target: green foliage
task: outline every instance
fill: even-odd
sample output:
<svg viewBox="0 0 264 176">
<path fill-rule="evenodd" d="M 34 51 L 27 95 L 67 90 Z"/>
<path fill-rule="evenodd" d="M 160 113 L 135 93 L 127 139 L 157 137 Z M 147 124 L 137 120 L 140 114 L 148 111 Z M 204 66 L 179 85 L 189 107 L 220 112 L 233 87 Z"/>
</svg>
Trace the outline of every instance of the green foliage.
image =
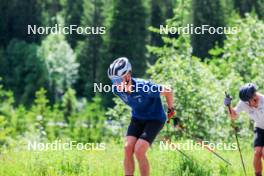
<svg viewBox="0 0 264 176">
<path fill-rule="evenodd" d="M 34 128 L 41 138 L 45 138 L 46 136 L 46 128 L 50 112 L 49 100 L 47 99 L 46 94 L 46 90 L 42 88 L 40 90 L 36 92 L 34 103 L 27 115 L 30 120 L 32 123 L 30 128 Z"/>
<path fill-rule="evenodd" d="M 166 18 L 167 25 L 172 26 L 177 26 L 175 27 L 182 26 L 183 26 L 191 22 L 192 12 L 192 0 L 187 0 L 181 1 L 183 0 L 178 0 L 174 3 L 175 8 L 173 10 L 173 14 L 169 15 L 167 19 Z M 173 37 L 173 34 L 172 35 Z"/>
<path fill-rule="evenodd" d="M 166 84 L 171 86 L 174 92 L 175 101 L 178 115 L 182 120 L 188 130 L 189 131 L 197 136 L 209 139 L 215 136 L 222 137 L 226 137 L 227 131 L 221 127 L 227 125 L 228 121 L 224 113 L 224 108 L 222 104 L 222 100 L 224 95 L 224 90 L 222 86 L 208 68 L 196 58 L 191 57 L 191 53 L 185 51 L 185 55 L 178 54 L 177 51 L 170 48 L 163 48 L 162 53 L 170 53 L 171 55 L 160 56 L 160 58 L 153 67 L 149 70 L 152 79 L 161 84 Z"/>
<path fill-rule="evenodd" d="M 94 97 L 91 102 L 82 101 L 78 101 L 75 95 L 75 91 L 72 89 L 68 89 L 64 95 L 60 104 L 56 103 L 51 106 L 46 94 L 48 94 L 46 90 L 42 88 L 36 92 L 34 103 L 30 109 L 26 109 L 21 105 L 17 108 L 13 108 L 13 103 L 12 92 L 4 91 L 0 86 L 0 99 L 2 100 L 0 104 L 0 145 L 8 144 L 7 137 L 19 140 L 23 140 L 52 141 L 58 139 L 69 139 L 81 142 L 98 142 L 104 139 L 105 134 L 111 134 L 105 125 L 105 112 L 101 105 L 101 98 L 97 97 Z M 11 140 L 10 144 L 12 144 Z"/>
<path fill-rule="evenodd" d="M 105 119 L 105 112 L 100 105 L 101 103 L 101 98 L 96 96 L 92 99 L 92 101 L 87 103 L 81 111 L 77 114 L 76 118 L 75 120 L 74 118 L 70 125 L 74 125 L 75 128 L 72 128 L 71 134 L 72 138 L 80 142 L 98 142 L 102 140 L 104 135 L 105 133 L 106 135 L 106 129 L 104 125 Z"/>
<path fill-rule="evenodd" d="M 3 82 L 5 86 L 13 91 L 16 99 L 16 104 L 23 103 L 28 105 L 33 101 L 34 93 L 37 90 L 41 87 L 45 86 L 47 81 L 46 72 L 43 60 L 42 60 L 37 56 L 37 52 L 38 46 L 35 44 L 29 44 L 24 41 L 13 39 L 9 44 L 6 50 L 6 54 L 3 63 L 0 67 L 3 75 Z"/>
<path fill-rule="evenodd" d="M 223 27 L 225 26 L 224 17 L 224 12 L 222 6 L 222 4 L 220 0 L 213 0 L 215 1 L 207 0 L 193 0 L 192 3 L 192 8 L 193 12 L 192 17 L 192 22 L 195 27 L 205 25 L 209 25 L 216 28 L 217 27 Z M 217 43 L 219 46 L 223 46 L 223 41 L 225 37 L 224 34 L 210 34 L 207 30 L 203 35 L 199 34 L 195 34 L 191 35 L 191 41 L 193 49 L 193 54 L 198 57 L 202 58 L 209 57 L 208 51 L 214 47 Z"/>
<path fill-rule="evenodd" d="M 13 131 L 14 134 L 12 135 L 15 137 L 21 135 L 23 135 L 27 130 L 28 132 L 28 124 L 30 124 L 30 119 L 27 118 L 27 114 L 28 112 L 26 108 L 22 105 L 21 104 L 18 108 L 17 106 L 15 113 L 13 113 L 12 122 L 14 130 Z"/>
<path fill-rule="evenodd" d="M 234 5 L 235 9 L 239 12 L 240 16 L 245 18 L 246 17 L 246 13 L 249 13 L 253 11 L 254 9 L 256 13 L 260 19 L 263 19 L 264 17 L 264 1 L 262 0 L 257 0 L 253 1 L 249 0 L 232 0 L 234 1 Z"/>
<path fill-rule="evenodd" d="M 150 68 L 148 72 L 153 80 L 158 83 L 170 85 L 173 88 L 177 111 L 178 116 L 180 116 L 188 131 L 198 137 L 215 140 L 231 138 L 230 124 L 223 105 L 224 92 L 228 91 L 234 98 L 233 102 L 235 106 L 239 99 L 237 93 L 240 86 L 247 82 L 255 82 L 259 87 L 261 93 L 263 90 L 263 48 L 261 47 L 263 42 L 263 35 L 257 30 L 263 28 L 263 23 L 255 18 L 249 16 L 243 20 L 239 19 L 234 22 L 236 26 L 240 26 L 240 29 L 236 35 L 228 35 L 223 48 L 218 47 L 210 51 L 213 58 L 206 63 L 202 63 L 196 58 L 191 56 L 191 54 L 188 37 L 181 37 L 177 39 L 171 39 L 167 37 L 163 37 L 165 44 L 163 47 L 148 47 L 149 51 L 159 57 L 159 60 Z M 108 111 L 114 117 L 126 117 L 123 119 L 129 119 L 128 110 L 123 111 L 121 101 L 117 100 L 116 106 Z M 248 118 L 243 115 L 237 122 L 241 129 L 240 134 L 246 136 L 250 135 L 248 126 L 250 126 Z"/>
<path fill-rule="evenodd" d="M 209 169 L 205 167 L 200 165 L 196 162 L 192 160 L 184 158 L 179 162 L 179 166 L 176 170 L 175 173 L 175 175 L 184 176 L 210 176 L 212 173 L 213 172 Z"/>
<path fill-rule="evenodd" d="M 8 123 L 5 117 L 1 115 L 0 116 L 0 147 L 6 143 L 6 139 L 7 139 L 10 133 L 11 129 L 7 127 L 9 126 L 6 124 Z"/>
<path fill-rule="evenodd" d="M 107 134 L 112 137 L 116 140 L 119 141 L 120 139 L 125 133 L 127 129 L 127 127 L 130 121 L 131 115 L 131 109 L 122 102 L 119 97 L 115 97 L 113 100 L 115 104 L 116 105 L 112 108 L 109 108 L 107 112 L 106 113 L 107 120 L 109 120 L 109 122 L 112 122 L 106 127 L 113 133 Z M 121 140 L 123 140 L 122 138 Z"/>
<path fill-rule="evenodd" d="M 62 16 L 66 16 L 65 13 L 67 7 L 66 6 L 66 0 L 41 0 L 41 25 L 46 26 L 52 26 L 59 23 L 59 24 L 64 24 L 64 22 L 62 23 L 61 21 L 57 20 L 61 17 L 63 18 L 63 22 L 64 20 L 64 18 Z"/>
<path fill-rule="evenodd" d="M 14 110 L 13 105 L 14 101 L 12 92 L 3 90 L 2 85 L 0 85 L 0 147 L 5 144 L 8 137 L 10 137 L 11 134 L 12 136 L 13 128 L 12 117 Z"/>
<path fill-rule="evenodd" d="M 6 63 L 5 59 L 4 50 L 1 46 L 0 48 L 0 64 L 1 62 L 0 67 L 0 80 L 2 83 L 2 79 L 1 76 L 2 78 L 5 74 L 5 72 L 4 68 L 5 68 L 7 63 Z"/>
<path fill-rule="evenodd" d="M 66 0 L 65 18 L 65 24 L 66 26 L 75 25 L 80 26 L 81 24 L 81 19 L 83 15 L 83 11 L 85 10 L 83 4 L 88 2 L 87 1 L 91 2 L 89 1 L 91 0 L 77 0 L 79 1 Z M 84 37 L 83 36 L 76 33 L 76 31 L 74 31 L 71 35 L 67 35 L 67 40 L 72 48 L 76 48 L 75 47 L 77 44 L 78 40 L 80 40 Z"/>
<path fill-rule="evenodd" d="M 79 77 L 75 86 L 77 91 L 78 96 L 84 96 L 90 99 L 96 94 L 93 91 L 93 83 L 97 82 L 100 77 L 99 71 L 101 67 L 103 60 L 103 37 L 100 33 L 96 35 L 91 35 L 85 36 L 84 41 L 80 42 L 76 50 L 78 63 L 80 63 L 80 66 L 78 72 Z M 87 26 L 102 27 L 104 26 L 103 7 L 104 4 L 102 0 L 91 1 L 86 1 L 83 3 L 84 9 L 83 15 L 81 21 L 82 26 Z M 105 76 L 105 73 L 102 74 Z"/>
<path fill-rule="evenodd" d="M 161 2 L 164 2 L 162 1 L 152 0 L 151 3 L 151 26 L 156 27 L 154 28 L 159 28 L 160 25 L 164 23 L 164 15 L 163 17 Z M 160 35 L 156 33 L 151 33 L 151 45 L 156 46 L 160 46 L 164 43 L 163 42 Z"/>
<path fill-rule="evenodd" d="M 38 42 L 41 36 L 37 35 L 28 35 L 27 33 L 27 29 L 28 25 L 40 25 L 41 23 L 41 3 L 39 0 L 35 0 L 27 1 L 23 2 L 19 0 L 13 0 L 11 1 L 7 0 L 3 0 L 1 1 L 0 10 L 0 39 L 1 43 L 0 45 L 6 47 L 11 40 L 15 38 L 18 39 L 30 42 Z"/>
<path fill-rule="evenodd" d="M 257 14 L 260 20 L 261 18 L 263 21 L 264 17 L 264 1 L 263 0 L 259 0 L 254 2 L 257 3 L 255 5 L 255 9 Z"/>
<path fill-rule="evenodd" d="M 163 44 L 162 36 L 158 33 L 160 25 L 164 25 L 165 22 L 167 18 L 172 18 L 173 16 L 173 4 L 171 0 L 165 0 L 167 1 L 161 0 L 151 0 L 151 4 L 150 26 L 151 26 L 150 29 L 151 32 L 150 37 L 150 45 L 153 46 L 162 46 Z M 152 54 L 148 60 L 151 64 L 154 64 L 157 58 L 153 55 Z M 153 30 L 153 27 L 156 28 L 156 33 L 154 28 Z"/>
<path fill-rule="evenodd" d="M 44 60 L 46 68 L 48 73 L 49 91 L 51 91 L 53 96 L 51 96 L 57 100 L 76 80 L 77 78 L 79 64 L 76 62 L 76 58 L 75 54 L 66 41 L 63 35 L 50 35 L 44 40 L 43 40 L 41 45 L 39 49 L 39 56 Z"/>
<path fill-rule="evenodd" d="M 66 0 L 35 0 L 24 2 L 17 0 L 8 1 L 2 0 L 0 7 L 0 74 L 4 87 L 12 91 L 5 91 L 0 86 L 0 145 L 6 145 L 9 137 L 16 138 L 26 136 L 31 133 L 44 140 L 54 140 L 58 138 L 68 138 L 82 142 L 100 141 L 112 138 L 119 140 L 124 134 L 130 118 L 130 109 L 117 98 L 113 98 L 116 106 L 108 110 L 106 114 L 101 105 L 102 101 L 109 102 L 113 99 L 109 94 L 102 99 L 96 96 L 90 99 L 95 95 L 92 91 L 92 83 L 100 81 L 104 83 L 108 82 L 106 71 L 108 66 L 116 57 L 125 56 L 131 59 L 133 67 L 133 76 L 145 76 L 146 63 L 150 62 L 155 64 L 148 69 L 149 77 L 158 83 L 171 85 L 174 91 L 177 113 L 190 133 L 209 140 L 225 139 L 229 134 L 229 124 L 222 101 L 224 96 L 224 91 L 229 91 L 234 97 L 234 104 L 238 101 L 237 90 L 244 82 L 254 82 L 260 87 L 260 92 L 264 91 L 263 32 L 264 24 L 257 17 L 247 16 L 246 12 L 255 11 L 259 18 L 263 19 L 263 0 L 254 1 L 218 0 L 214 1 L 206 0 L 172 0 L 150 0 L 146 1 L 138 0 L 116 0 L 112 1 L 98 0 L 81 0 L 77 2 Z M 225 21 L 231 22 L 230 26 L 240 26 L 237 34 L 227 36 L 223 46 L 224 35 L 194 35 L 189 38 L 176 35 L 161 36 L 155 32 L 148 36 L 147 25 L 157 27 L 165 22 L 171 26 L 183 26 L 187 23 L 193 22 L 196 27 L 206 23 L 214 27 L 226 25 Z M 107 35 L 91 35 L 87 36 L 73 35 L 49 35 L 42 38 L 38 35 L 26 35 L 25 30 L 28 24 L 33 24 L 47 26 L 57 23 L 64 24 L 64 19 L 66 25 L 74 24 L 82 26 L 106 26 Z M 244 19 L 239 19 L 235 16 L 230 15 L 230 19 L 224 19 L 226 11 L 232 13 L 232 1 Z M 240 118 L 239 123 L 243 129 L 239 133 L 245 136 L 249 134 L 248 128 L 243 128 L 249 125 L 247 118 Z M 61 167 L 65 172 L 78 173 L 79 163 L 76 163 L 77 171 L 68 166 L 66 161 Z M 193 173 L 192 168 L 188 168 L 190 163 L 183 163 L 181 168 L 189 174 Z M 191 54 L 204 58 L 208 56 L 212 58 L 206 62 L 202 62 Z M 145 48 L 147 42 L 160 47 L 148 46 L 149 54 Z M 79 100 L 79 96 L 89 98 L 88 102 Z M 148 54 L 152 55 L 156 63 L 149 61 Z M 39 166 L 46 174 L 46 167 L 40 164 Z M 217 43 L 218 46 L 209 52 Z M 74 84 L 77 94 L 72 88 Z M 36 45 L 43 39 L 40 46 Z M 173 17 L 172 8 L 176 14 Z M 37 96 L 34 101 L 34 92 Z"/>
<path fill-rule="evenodd" d="M 177 113 L 189 134 L 206 140 L 215 141 L 228 139 L 234 141 L 234 137 L 223 105 L 224 91 L 230 92 L 234 96 L 233 106 L 238 100 L 237 92 L 240 86 L 246 82 L 255 82 L 259 87 L 260 92 L 264 93 L 264 51 L 263 46 L 264 36 L 263 32 L 264 24 L 258 19 L 263 19 L 263 0 L 252 1 L 244 0 L 239 1 L 235 0 L 192 0 L 151 0 L 146 1 L 138 0 L 115 0 L 111 1 L 99 0 L 80 0 L 75 2 L 70 0 L 38 0 L 24 1 L 14 0 L 10 1 L 2 0 L 0 6 L 0 74 L 4 87 L 12 91 L 6 91 L 0 85 L 0 149 L 1 153 L 0 162 L 0 175 L 122 175 L 120 159 L 123 155 L 123 138 L 131 116 L 130 109 L 117 97 L 113 99 L 116 105 L 107 111 L 101 106 L 102 101 L 112 101 L 110 96 L 90 98 L 95 95 L 92 91 L 92 83 L 99 81 L 107 83 L 106 70 L 115 57 L 126 56 L 132 60 L 134 76 L 147 76 L 156 83 L 170 85 L 173 89 Z M 149 153 L 153 176 L 166 175 L 233 175 L 240 176 L 243 172 L 239 164 L 239 153 L 232 151 L 217 151 L 232 163 L 232 167 L 227 167 L 218 162 L 216 157 L 205 151 L 187 151 L 193 161 L 185 159 L 176 151 L 161 151 L 154 142 Z M 227 35 L 225 42 L 223 35 L 193 35 L 190 40 L 188 36 L 171 35 L 165 36 L 153 33 L 149 37 L 145 27 L 150 24 L 156 28 L 166 22 L 170 26 L 183 26 L 191 21 L 197 26 L 204 24 L 208 24 L 212 26 L 225 26 L 227 20 L 230 26 L 239 26 L 239 32 L 234 35 Z M 44 141 L 53 141 L 57 139 L 72 140 L 85 143 L 94 142 L 108 142 L 113 140 L 122 145 L 107 143 L 106 151 L 61 151 L 35 152 L 21 151 L 19 145 L 23 142 L 31 140 Z M 24 32 L 28 24 L 33 24 L 47 26 L 57 23 L 64 24 L 64 19 L 66 25 L 74 24 L 84 26 L 106 26 L 107 35 L 93 35 L 89 36 L 71 35 L 50 35 L 43 37 L 39 35 L 28 35 Z M 243 137 L 250 136 L 248 119 L 243 115 L 238 121 L 242 153 L 247 164 L 252 159 L 249 139 Z M 239 20 L 235 15 L 225 16 L 226 12 L 232 13 L 232 2 L 236 2 L 235 7 L 244 18 Z M 168 127 L 168 134 L 172 135 L 171 139 L 178 138 L 177 132 Z M 246 16 L 246 12 L 255 11 L 258 17 Z M 147 75 L 145 75 L 146 64 L 150 61 L 155 65 L 148 68 Z M 202 58 L 211 57 L 205 62 L 201 62 L 200 58 L 193 57 L 192 54 Z M 157 63 L 152 62 L 147 58 L 148 54 L 152 55 Z M 247 165 L 248 174 L 253 174 L 253 168 Z M 146 42 L 150 42 L 149 53 L 145 50 Z M 89 97 L 88 102 L 76 96 Z M 17 147 L 15 153 L 12 149 L 12 141 Z M 175 15 L 171 12 L 174 7 Z M 43 39 L 39 47 L 40 39 Z M 164 133 L 162 129 L 160 136 Z M 73 85 L 77 90 L 72 89 Z"/>
<path fill-rule="evenodd" d="M 245 17 L 245 14 L 249 12 L 253 9 L 254 3 L 254 1 L 248 0 L 234 0 L 234 6 L 239 12 L 239 14 L 243 17 Z"/>
<path fill-rule="evenodd" d="M 64 119 L 66 123 L 69 123 L 69 118 L 72 114 L 76 113 L 77 107 L 77 100 L 75 94 L 76 94 L 75 90 L 74 90 L 70 88 L 69 88 L 63 96 L 62 101 L 62 107 L 64 111 Z"/>
<path fill-rule="evenodd" d="M 65 121 L 65 113 L 67 110 L 63 108 L 62 107 L 61 109 L 59 104 L 54 104 L 51 108 L 48 114 L 47 119 L 47 124 L 45 129 L 46 137 L 44 137 L 50 141 L 52 141 L 60 139 L 69 139 L 70 137 L 68 126 L 68 125 Z"/>
<path fill-rule="evenodd" d="M 264 65 L 263 61 L 264 57 L 264 53 L 263 44 L 264 36 L 261 31 L 264 27 L 264 23 L 256 18 L 257 17 L 248 16 L 244 19 L 237 19 L 234 25 L 239 26 L 238 34 L 234 35 L 228 35 L 223 48 L 221 49 L 215 49 L 210 52 L 215 55 L 216 58 L 210 62 L 212 70 L 213 68 L 215 73 L 220 79 L 224 79 L 225 77 L 229 77 L 230 81 L 232 81 L 237 90 L 241 84 L 241 80 L 244 82 L 255 82 L 260 88 L 260 90 L 264 90 L 264 84 L 263 79 L 264 73 L 263 69 Z M 231 75 L 237 75 L 235 76 L 229 76 Z"/>
<path fill-rule="evenodd" d="M 34 111 L 42 115 L 44 114 L 44 113 L 48 108 L 49 101 L 46 97 L 46 90 L 42 88 L 40 90 L 36 92 L 36 99 L 34 100 L 34 104 L 32 108 L 33 110 L 34 108 Z"/>
<path fill-rule="evenodd" d="M 147 32 L 146 29 L 146 20 L 147 16 L 143 4 L 142 0 L 136 0 L 132 1 L 128 0 L 115 0 L 114 3 L 114 8 L 112 21 L 110 29 L 109 44 L 109 55 L 106 60 L 104 70 L 106 70 L 109 65 L 115 58 L 123 56 L 130 58 L 130 60 L 135 69 L 134 68 L 133 74 L 137 76 L 144 74 L 144 69 L 146 65 L 146 56 L 145 54 L 146 50 L 145 48 Z"/>
<path fill-rule="evenodd" d="M 66 176 L 81 175 L 102 176 L 106 175 L 111 176 L 123 175 L 124 171 L 122 166 L 123 148 L 123 144 L 106 143 L 106 150 L 82 150 L 48 151 L 34 152 L 26 150 L 19 150 L 15 152 L 11 150 L 1 154 L 0 163 L 1 167 L 0 171 L 0 175 L 13 176 L 18 174 L 23 175 L 40 176 L 38 175 L 46 176 L 50 175 L 55 176 L 65 175 Z M 206 151 L 183 151 L 194 160 L 190 161 L 186 159 L 177 151 L 165 151 L 159 149 L 158 145 L 154 144 L 148 152 L 148 157 L 150 162 L 151 174 L 153 176 L 159 176 L 163 175 L 170 176 L 198 176 L 198 174 L 202 176 L 210 174 L 210 176 L 243 176 L 243 171 L 238 151 L 220 151 L 221 155 L 232 163 L 232 168 L 223 164 L 223 163 L 210 153 Z M 247 145 L 246 150 L 243 150 L 243 156 L 245 160 L 245 163 L 250 163 L 252 160 L 252 146 L 246 140 L 245 143 Z M 247 175 L 254 175 L 254 169 L 251 164 L 246 164 Z M 138 170 L 136 168 L 136 174 L 138 174 Z"/>
</svg>

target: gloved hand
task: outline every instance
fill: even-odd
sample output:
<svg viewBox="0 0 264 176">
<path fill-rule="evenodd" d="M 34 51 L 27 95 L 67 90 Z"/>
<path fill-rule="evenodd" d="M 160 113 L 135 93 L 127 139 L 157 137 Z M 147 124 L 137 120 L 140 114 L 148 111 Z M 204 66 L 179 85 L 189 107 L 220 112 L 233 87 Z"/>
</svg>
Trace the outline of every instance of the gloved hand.
<svg viewBox="0 0 264 176">
<path fill-rule="evenodd" d="M 232 97 L 230 95 L 226 95 L 226 97 L 224 99 L 224 105 L 226 106 L 230 106 L 231 105 Z"/>
<path fill-rule="evenodd" d="M 167 114 L 168 118 L 167 123 L 169 123 L 171 118 L 175 115 L 175 110 L 172 106 L 172 108 L 168 108 Z"/>
</svg>

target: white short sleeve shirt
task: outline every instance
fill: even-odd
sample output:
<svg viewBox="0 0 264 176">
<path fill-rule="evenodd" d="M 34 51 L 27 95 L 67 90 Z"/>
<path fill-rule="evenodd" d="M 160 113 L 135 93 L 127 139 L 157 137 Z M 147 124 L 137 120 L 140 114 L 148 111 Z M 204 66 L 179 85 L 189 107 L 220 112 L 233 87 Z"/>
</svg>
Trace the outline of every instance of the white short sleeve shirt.
<svg viewBox="0 0 264 176">
<path fill-rule="evenodd" d="M 264 96 L 262 95 L 260 95 L 260 99 L 258 108 L 251 107 L 246 103 L 242 101 L 239 101 L 239 102 L 235 108 L 236 113 L 239 114 L 243 111 L 247 113 L 248 113 L 249 117 L 255 122 L 255 127 L 257 127 L 263 129 L 264 129 Z"/>
</svg>

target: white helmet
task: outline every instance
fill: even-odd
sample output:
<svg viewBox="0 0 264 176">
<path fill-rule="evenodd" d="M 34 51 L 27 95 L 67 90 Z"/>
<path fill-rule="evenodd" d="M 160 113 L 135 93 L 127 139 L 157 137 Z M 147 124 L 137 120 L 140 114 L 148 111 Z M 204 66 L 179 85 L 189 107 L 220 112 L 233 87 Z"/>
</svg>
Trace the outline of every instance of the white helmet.
<svg viewBox="0 0 264 176">
<path fill-rule="evenodd" d="M 128 59 L 129 58 L 123 57 L 121 57 L 117 59 L 109 66 L 107 73 L 108 71 L 108 77 L 111 79 L 116 78 L 120 78 L 125 75 L 131 71 L 132 71 L 132 68 L 130 63 Z"/>
</svg>

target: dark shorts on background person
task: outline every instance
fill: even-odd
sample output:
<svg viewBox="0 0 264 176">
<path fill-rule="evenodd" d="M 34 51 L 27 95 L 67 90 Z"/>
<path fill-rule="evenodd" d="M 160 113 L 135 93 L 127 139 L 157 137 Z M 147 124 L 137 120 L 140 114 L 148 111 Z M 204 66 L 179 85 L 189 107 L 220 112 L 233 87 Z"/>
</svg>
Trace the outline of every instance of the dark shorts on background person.
<svg viewBox="0 0 264 176">
<path fill-rule="evenodd" d="M 126 136 L 134 136 L 134 137 L 146 140 L 151 145 L 154 140 L 160 131 L 163 127 L 165 123 L 166 122 L 164 122 L 157 120 L 141 120 L 133 118 L 132 118 L 128 128 Z"/>
<path fill-rule="evenodd" d="M 263 129 L 256 127 L 255 126 L 254 133 L 254 147 L 264 147 L 264 129 Z"/>
</svg>

